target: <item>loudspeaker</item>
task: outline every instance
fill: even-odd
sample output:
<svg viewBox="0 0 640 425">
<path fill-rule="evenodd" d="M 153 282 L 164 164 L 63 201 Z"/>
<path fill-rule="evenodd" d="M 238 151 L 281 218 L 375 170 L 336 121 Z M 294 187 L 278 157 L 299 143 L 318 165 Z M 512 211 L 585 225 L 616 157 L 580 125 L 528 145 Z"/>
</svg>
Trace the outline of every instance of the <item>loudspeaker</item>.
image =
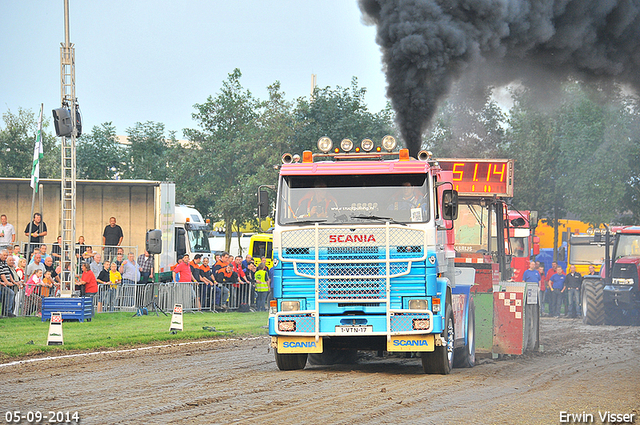
<svg viewBox="0 0 640 425">
<path fill-rule="evenodd" d="M 157 229 L 147 231 L 146 238 L 146 249 L 149 254 L 162 254 L 162 242 L 161 238 L 162 234 L 161 230 Z"/>
<path fill-rule="evenodd" d="M 77 137 L 80 137 L 82 133 L 82 121 L 81 114 L 79 108 L 79 107 L 76 103 L 76 125 Z"/>
<path fill-rule="evenodd" d="M 67 137 L 71 136 L 73 128 L 72 124 L 71 115 L 69 110 L 65 108 L 59 108 L 52 110 L 54 120 L 56 135 L 59 137 Z"/>
</svg>

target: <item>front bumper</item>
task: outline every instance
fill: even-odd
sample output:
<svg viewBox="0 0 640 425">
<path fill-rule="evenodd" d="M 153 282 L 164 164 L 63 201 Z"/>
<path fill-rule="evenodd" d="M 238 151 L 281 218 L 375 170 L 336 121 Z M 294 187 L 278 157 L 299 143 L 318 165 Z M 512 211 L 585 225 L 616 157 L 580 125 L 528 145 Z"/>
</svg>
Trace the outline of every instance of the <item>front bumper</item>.
<svg viewBox="0 0 640 425">
<path fill-rule="evenodd" d="M 639 293 L 633 285 L 606 285 L 604 288 L 604 303 L 607 305 L 612 305 L 619 308 L 628 309 L 626 310 L 640 308 L 640 297 Z"/>
</svg>

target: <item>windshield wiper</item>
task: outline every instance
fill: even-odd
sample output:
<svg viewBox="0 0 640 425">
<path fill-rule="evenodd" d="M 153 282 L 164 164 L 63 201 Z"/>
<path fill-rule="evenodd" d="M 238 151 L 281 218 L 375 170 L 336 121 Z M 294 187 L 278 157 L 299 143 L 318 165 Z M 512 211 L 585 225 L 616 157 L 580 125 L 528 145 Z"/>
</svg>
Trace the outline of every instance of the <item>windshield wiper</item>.
<svg viewBox="0 0 640 425">
<path fill-rule="evenodd" d="M 307 224 L 322 223 L 327 221 L 327 219 L 325 218 L 318 218 L 314 219 L 309 219 L 297 221 L 293 221 L 286 224 L 297 224 L 295 225 L 302 224 Z"/>
<path fill-rule="evenodd" d="M 376 221 L 387 222 L 387 221 L 393 224 L 397 224 L 405 226 L 407 226 L 407 224 L 402 222 L 396 221 L 395 219 L 388 217 L 383 217 L 371 215 L 358 215 L 354 216 L 350 216 L 351 219 L 367 219 Z"/>
</svg>

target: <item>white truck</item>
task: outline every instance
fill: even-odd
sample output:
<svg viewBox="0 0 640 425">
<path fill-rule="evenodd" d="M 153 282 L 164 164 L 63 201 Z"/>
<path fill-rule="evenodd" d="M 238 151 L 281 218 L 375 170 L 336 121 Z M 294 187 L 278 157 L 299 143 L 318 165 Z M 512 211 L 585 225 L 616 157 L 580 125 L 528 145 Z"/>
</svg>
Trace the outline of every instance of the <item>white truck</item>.
<svg viewBox="0 0 640 425">
<path fill-rule="evenodd" d="M 186 253 L 192 260 L 195 254 L 200 254 L 204 257 L 211 258 L 211 251 L 208 236 L 211 230 L 210 226 L 203 218 L 199 211 L 192 206 L 182 205 L 175 205 L 175 184 L 170 182 L 161 182 L 157 193 L 158 199 L 155 205 L 159 205 L 156 221 L 157 227 L 161 232 L 162 244 L 162 252 L 156 256 L 154 264 L 154 281 L 172 281 L 171 267 L 177 263 L 177 259 Z"/>
</svg>

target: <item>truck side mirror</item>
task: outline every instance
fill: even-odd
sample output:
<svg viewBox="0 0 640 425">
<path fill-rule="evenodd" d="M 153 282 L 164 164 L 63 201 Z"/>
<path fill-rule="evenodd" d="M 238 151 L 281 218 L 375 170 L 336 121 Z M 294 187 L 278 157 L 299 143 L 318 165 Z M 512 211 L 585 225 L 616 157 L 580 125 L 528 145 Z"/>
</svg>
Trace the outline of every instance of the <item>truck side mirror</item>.
<svg viewBox="0 0 640 425">
<path fill-rule="evenodd" d="M 186 233 L 185 229 L 181 228 L 176 228 L 176 250 L 177 258 L 180 258 L 186 254 Z"/>
<path fill-rule="evenodd" d="M 270 204 L 267 190 L 260 189 L 258 192 L 258 215 L 261 219 L 265 218 L 269 216 L 269 206 Z"/>
<path fill-rule="evenodd" d="M 152 230 L 148 230 L 146 234 L 146 250 L 150 255 L 157 254 L 162 254 L 162 242 L 161 238 L 162 234 L 161 230 L 157 229 Z"/>
<path fill-rule="evenodd" d="M 538 224 L 538 211 L 530 211 L 529 223 L 531 229 L 536 228 Z"/>
<path fill-rule="evenodd" d="M 452 189 L 448 189 L 443 191 L 442 199 L 442 215 L 444 220 L 456 220 L 458 216 L 458 192 Z"/>
</svg>

